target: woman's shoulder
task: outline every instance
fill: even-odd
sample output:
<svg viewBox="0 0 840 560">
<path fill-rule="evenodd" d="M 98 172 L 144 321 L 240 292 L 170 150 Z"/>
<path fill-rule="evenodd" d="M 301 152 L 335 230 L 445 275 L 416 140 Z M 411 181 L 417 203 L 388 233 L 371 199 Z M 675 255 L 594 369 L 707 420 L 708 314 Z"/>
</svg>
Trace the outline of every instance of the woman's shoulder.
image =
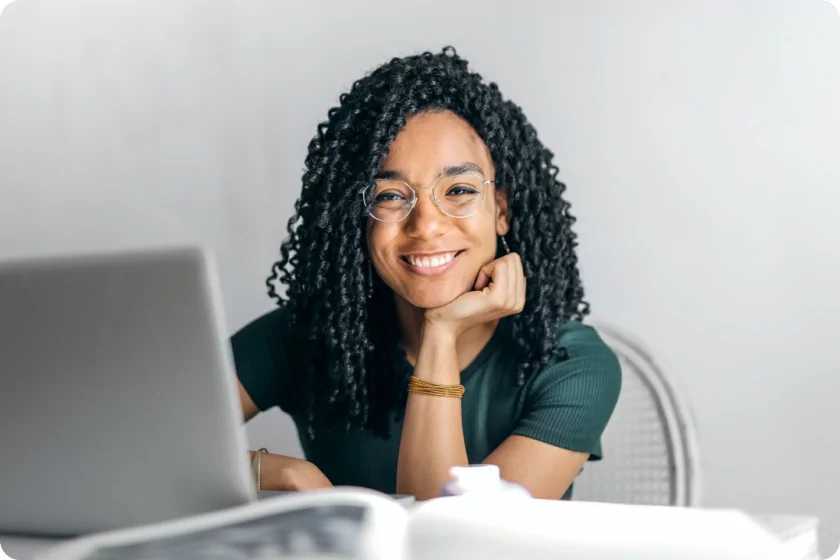
<svg viewBox="0 0 840 560">
<path fill-rule="evenodd" d="M 536 386 L 547 384 L 552 385 L 563 380 L 565 386 L 570 384 L 597 387 L 611 393 L 617 391 L 621 384 L 621 367 L 617 356 L 610 346 L 606 343 L 596 329 L 592 326 L 576 320 L 570 320 L 560 326 L 556 334 L 558 344 L 561 349 L 560 356 L 550 361 L 536 376 Z"/>
<path fill-rule="evenodd" d="M 592 356 L 615 360 L 615 354 L 596 329 L 592 326 L 576 320 L 570 320 L 560 326 L 557 332 L 557 339 L 558 343 L 568 358 Z"/>
<path fill-rule="evenodd" d="M 280 353 L 287 354 L 287 348 L 293 347 L 293 342 L 290 338 L 291 328 L 290 311 L 284 307 L 277 307 L 254 318 L 236 330 L 230 338 L 230 341 L 237 366 L 241 366 L 244 362 L 259 361 L 264 361 Z"/>
<path fill-rule="evenodd" d="M 290 330 L 290 312 L 286 307 L 280 306 L 265 312 L 257 316 L 246 323 L 233 333 L 233 340 L 255 337 L 278 336 L 284 338 Z"/>
</svg>

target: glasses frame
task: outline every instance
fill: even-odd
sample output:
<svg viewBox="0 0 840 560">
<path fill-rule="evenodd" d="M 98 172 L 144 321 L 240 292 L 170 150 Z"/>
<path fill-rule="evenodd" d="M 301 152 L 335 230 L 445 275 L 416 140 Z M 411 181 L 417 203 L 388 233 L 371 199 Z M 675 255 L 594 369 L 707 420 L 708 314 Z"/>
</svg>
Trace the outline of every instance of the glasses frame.
<svg viewBox="0 0 840 560">
<path fill-rule="evenodd" d="M 393 180 L 388 179 L 389 182 L 404 184 L 413 194 L 413 199 L 401 207 L 408 205 L 408 210 L 403 217 L 398 220 L 389 221 L 378 218 L 371 212 L 370 207 L 366 203 L 365 195 L 376 183 L 367 186 L 361 193 L 363 204 L 365 208 L 364 213 L 368 216 L 382 223 L 398 223 L 406 219 L 412 212 L 419 198 L 418 191 L 427 190 L 432 190 L 431 198 L 434 204 L 441 213 L 448 217 L 459 219 L 469 218 L 477 213 L 486 199 L 487 189 L 487 185 L 496 181 L 492 180 L 485 180 L 483 176 L 476 173 L 467 173 L 463 175 L 471 175 L 482 180 L 482 188 L 481 199 L 472 213 L 464 216 L 455 216 L 448 213 L 442 208 L 435 189 L 441 182 L 452 177 L 442 177 L 436 181 L 435 185 L 420 187 L 413 187 L 405 181 Z"/>
</svg>

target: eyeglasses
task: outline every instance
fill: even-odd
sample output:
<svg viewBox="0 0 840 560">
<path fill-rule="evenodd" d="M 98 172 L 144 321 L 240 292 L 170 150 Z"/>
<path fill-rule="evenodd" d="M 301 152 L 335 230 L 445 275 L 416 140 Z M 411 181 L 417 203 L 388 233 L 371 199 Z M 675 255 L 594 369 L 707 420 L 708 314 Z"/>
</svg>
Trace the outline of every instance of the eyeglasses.
<svg viewBox="0 0 840 560">
<path fill-rule="evenodd" d="M 488 184 L 495 182 L 475 173 L 469 173 L 452 176 L 445 176 L 432 186 L 414 188 L 401 180 L 379 179 L 362 192 L 365 214 L 381 222 L 400 222 L 408 216 L 416 204 L 418 199 L 417 190 L 432 190 L 432 199 L 437 208 L 445 215 L 455 218 L 467 218 L 477 213 L 485 198 Z"/>
</svg>

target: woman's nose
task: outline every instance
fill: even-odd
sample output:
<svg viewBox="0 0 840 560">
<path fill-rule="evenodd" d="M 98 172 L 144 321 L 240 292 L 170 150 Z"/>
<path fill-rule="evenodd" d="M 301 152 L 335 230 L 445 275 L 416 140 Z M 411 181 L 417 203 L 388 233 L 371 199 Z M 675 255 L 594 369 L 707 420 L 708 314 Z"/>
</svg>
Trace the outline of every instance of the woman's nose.
<svg viewBox="0 0 840 560">
<path fill-rule="evenodd" d="M 407 218 L 406 230 L 409 236 L 420 239 L 431 239 L 441 235 L 446 232 L 448 225 L 448 219 L 437 207 L 434 202 L 432 194 L 428 192 L 421 191 L 417 193 L 417 200 L 414 207 Z"/>
</svg>

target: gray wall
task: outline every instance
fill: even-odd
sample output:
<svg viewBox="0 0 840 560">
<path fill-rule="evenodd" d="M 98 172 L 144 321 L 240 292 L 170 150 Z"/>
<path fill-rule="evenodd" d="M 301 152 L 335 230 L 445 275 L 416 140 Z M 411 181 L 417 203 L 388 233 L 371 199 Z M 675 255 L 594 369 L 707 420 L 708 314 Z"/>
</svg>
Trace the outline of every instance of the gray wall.
<svg viewBox="0 0 840 560">
<path fill-rule="evenodd" d="M 9 5 L 0 21 L 0 258 L 198 241 L 217 251 L 231 331 L 272 306 L 262 287 L 296 197 L 307 142 L 339 94 L 359 75 L 392 56 L 451 43 L 523 107 L 556 154 L 579 220 L 583 274 L 595 313 L 644 339 L 688 394 L 699 424 L 704 463 L 706 503 L 755 511 L 818 514 L 823 520 L 825 551 L 840 540 L 840 494 L 837 396 L 840 244 L 840 46 L 840 19 L 828 3 L 817 0 L 734 2 L 588 0 L 584 2 L 489 2 L 485 0 L 326 2 L 225 1 L 95 2 L 28 0 Z M 248 427 L 253 444 L 292 454 L 300 453 L 290 422 L 273 412 Z"/>
</svg>

